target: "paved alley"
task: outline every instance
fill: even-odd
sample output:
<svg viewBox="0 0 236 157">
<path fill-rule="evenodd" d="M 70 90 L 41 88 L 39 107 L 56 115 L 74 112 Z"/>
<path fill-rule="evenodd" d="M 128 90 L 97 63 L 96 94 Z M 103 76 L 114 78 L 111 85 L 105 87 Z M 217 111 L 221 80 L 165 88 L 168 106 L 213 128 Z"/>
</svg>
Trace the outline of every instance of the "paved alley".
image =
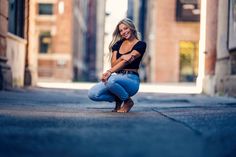
<svg viewBox="0 0 236 157">
<path fill-rule="evenodd" d="M 106 156 L 111 157 L 119 157 L 123 156 L 132 157 L 227 157 L 234 157 L 236 153 L 236 99 L 228 97 L 212 97 L 204 95 L 186 94 L 181 94 L 139 93 L 134 98 L 135 105 L 129 113 L 115 113 L 111 112 L 114 104 L 102 102 L 99 103 L 90 101 L 87 97 L 87 90 L 65 89 L 27 88 L 7 91 L 0 91 L 0 157 L 50 157 L 54 156 L 61 157 L 102 157 Z"/>
</svg>

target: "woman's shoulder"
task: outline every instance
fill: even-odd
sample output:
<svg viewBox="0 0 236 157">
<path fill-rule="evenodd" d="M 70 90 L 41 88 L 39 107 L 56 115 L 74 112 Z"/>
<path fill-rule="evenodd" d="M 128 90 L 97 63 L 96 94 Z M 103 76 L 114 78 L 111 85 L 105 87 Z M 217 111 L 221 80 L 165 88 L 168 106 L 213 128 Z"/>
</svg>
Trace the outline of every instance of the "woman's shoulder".
<svg viewBox="0 0 236 157">
<path fill-rule="evenodd" d="M 114 44 L 121 45 L 124 41 L 124 39 L 121 39 L 119 40 Z"/>
<path fill-rule="evenodd" d="M 146 42 L 141 40 L 140 41 L 139 39 L 138 44 L 142 45 L 146 45 Z"/>
<path fill-rule="evenodd" d="M 138 47 L 146 47 L 146 42 L 141 40 L 139 40 L 135 46 Z"/>
<path fill-rule="evenodd" d="M 118 40 L 117 42 L 115 42 L 114 46 L 121 46 L 122 42 L 123 44 L 124 39 L 122 39 Z"/>
<path fill-rule="evenodd" d="M 124 40 L 122 39 L 120 40 L 119 40 L 116 42 L 115 43 L 112 47 L 112 51 L 119 50 L 120 47 Z"/>
<path fill-rule="evenodd" d="M 138 51 L 142 54 L 144 54 L 144 53 L 146 49 L 146 42 L 139 40 L 135 45 L 133 48 L 133 49 Z"/>
</svg>

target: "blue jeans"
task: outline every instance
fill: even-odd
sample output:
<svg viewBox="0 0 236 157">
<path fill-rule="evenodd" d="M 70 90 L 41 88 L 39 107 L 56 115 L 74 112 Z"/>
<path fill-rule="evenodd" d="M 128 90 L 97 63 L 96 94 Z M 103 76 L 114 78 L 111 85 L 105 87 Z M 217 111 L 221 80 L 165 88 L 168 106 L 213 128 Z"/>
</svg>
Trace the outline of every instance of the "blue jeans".
<svg viewBox="0 0 236 157">
<path fill-rule="evenodd" d="M 106 101 L 111 102 L 115 101 L 116 98 L 118 98 L 123 101 L 136 94 L 137 93 L 139 88 L 140 82 L 139 76 L 134 74 L 119 74 L 113 73 L 108 79 L 108 80 L 106 83 L 102 82 L 100 82 L 95 85 L 89 90 L 88 95 L 89 98 L 94 101 Z"/>
</svg>

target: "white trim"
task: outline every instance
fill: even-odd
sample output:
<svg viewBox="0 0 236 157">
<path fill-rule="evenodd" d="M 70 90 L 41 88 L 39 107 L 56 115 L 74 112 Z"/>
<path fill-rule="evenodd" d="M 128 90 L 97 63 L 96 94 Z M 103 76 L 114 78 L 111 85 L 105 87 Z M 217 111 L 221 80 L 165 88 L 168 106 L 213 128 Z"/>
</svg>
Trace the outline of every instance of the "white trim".
<svg viewBox="0 0 236 157">
<path fill-rule="evenodd" d="M 52 33 L 52 31 L 56 31 L 56 26 L 54 25 L 48 26 L 50 25 L 38 25 L 36 29 L 39 33 L 40 32 L 48 31 Z"/>
<path fill-rule="evenodd" d="M 57 53 L 55 54 L 40 54 L 38 55 L 38 59 L 51 60 L 61 60 L 61 59 L 70 61 L 71 59 L 71 55 L 69 53 L 63 54 L 65 53 L 61 54 L 63 53 Z"/>
<path fill-rule="evenodd" d="M 198 74 L 196 84 L 197 82 L 197 88 L 202 91 L 203 87 L 203 79 L 205 76 L 205 59 L 206 43 L 206 18 L 207 2 L 205 1 L 201 1 L 201 6 L 200 23 L 200 32 L 199 49 L 199 57 L 198 70 Z"/>
<path fill-rule="evenodd" d="M 15 35 L 9 32 L 7 34 L 7 38 L 14 40 L 26 45 L 27 44 L 27 40 L 25 40 L 25 39 Z"/>
<path fill-rule="evenodd" d="M 41 21 L 39 22 L 44 21 L 56 22 L 56 15 L 37 15 L 36 17 L 36 21 Z"/>
</svg>

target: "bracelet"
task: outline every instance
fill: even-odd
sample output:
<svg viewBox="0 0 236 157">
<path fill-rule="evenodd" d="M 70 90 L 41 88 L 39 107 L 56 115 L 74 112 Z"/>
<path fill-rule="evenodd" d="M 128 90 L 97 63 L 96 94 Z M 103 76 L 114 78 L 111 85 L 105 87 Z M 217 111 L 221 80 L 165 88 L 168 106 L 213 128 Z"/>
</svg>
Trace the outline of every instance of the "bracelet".
<svg viewBox="0 0 236 157">
<path fill-rule="evenodd" d="M 112 71 L 111 70 L 107 70 L 107 73 L 108 71 L 111 75 L 112 73 Z"/>
</svg>

